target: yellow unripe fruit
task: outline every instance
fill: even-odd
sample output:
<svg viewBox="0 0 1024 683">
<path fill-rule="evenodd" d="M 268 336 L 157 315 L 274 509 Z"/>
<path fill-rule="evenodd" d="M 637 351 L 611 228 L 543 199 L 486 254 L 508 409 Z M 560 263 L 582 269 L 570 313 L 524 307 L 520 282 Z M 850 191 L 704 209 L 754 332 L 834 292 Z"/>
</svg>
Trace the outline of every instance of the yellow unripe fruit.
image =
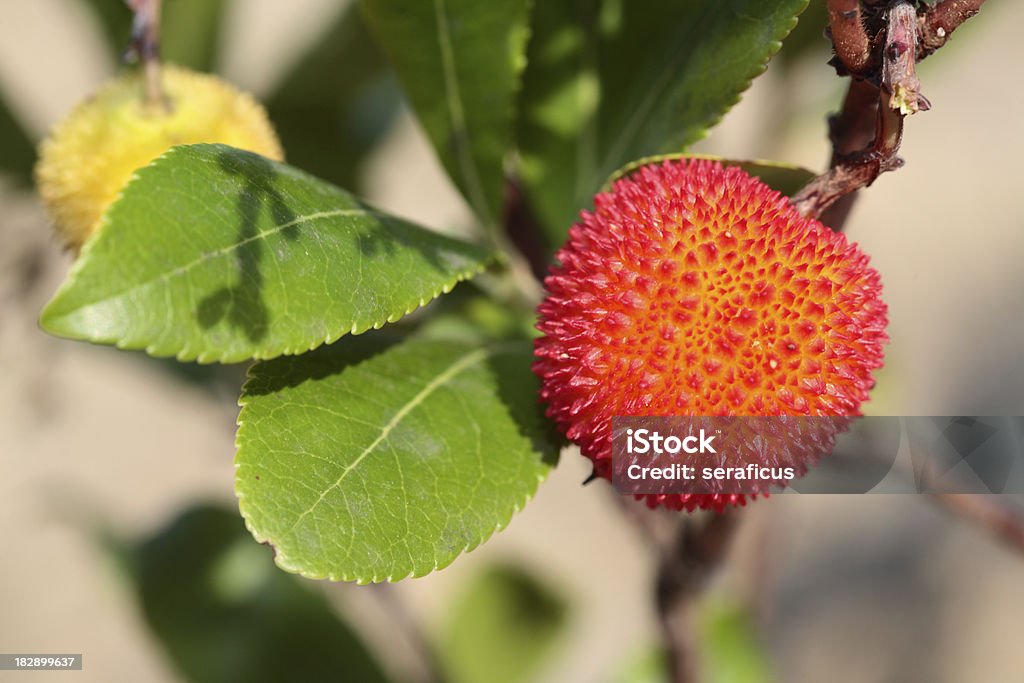
<svg viewBox="0 0 1024 683">
<path fill-rule="evenodd" d="M 177 144 L 221 143 L 248 150 L 280 161 L 283 157 L 282 148 L 263 107 L 252 97 L 214 76 L 166 64 L 161 70 L 161 83 L 168 107 L 160 107 L 146 101 L 142 73 L 127 73 L 107 83 L 92 97 L 77 106 L 40 146 L 40 158 L 35 170 L 38 190 L 66 246 L 77 250 L 98 227 L 104 213 L 136 171 Z"/>
</svg>

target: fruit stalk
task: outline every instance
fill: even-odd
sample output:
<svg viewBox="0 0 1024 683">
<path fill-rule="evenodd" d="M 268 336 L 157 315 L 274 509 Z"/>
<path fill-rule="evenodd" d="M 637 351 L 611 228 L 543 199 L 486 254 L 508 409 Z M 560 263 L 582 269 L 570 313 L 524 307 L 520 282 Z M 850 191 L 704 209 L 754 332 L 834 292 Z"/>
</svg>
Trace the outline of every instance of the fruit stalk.
<svg viewBox="0 0 1024 683">
<path fill-rule="evenodd" d="M 125 0 L 134 13 L 131 43 L 128 53 L 137 57 L 142 64 L 145 75 L 146 101 L 150 109 L 168 111 L 171 106 L 162 89 L 160 61 L 160 34 L 161 0 Z"/>
</svg>

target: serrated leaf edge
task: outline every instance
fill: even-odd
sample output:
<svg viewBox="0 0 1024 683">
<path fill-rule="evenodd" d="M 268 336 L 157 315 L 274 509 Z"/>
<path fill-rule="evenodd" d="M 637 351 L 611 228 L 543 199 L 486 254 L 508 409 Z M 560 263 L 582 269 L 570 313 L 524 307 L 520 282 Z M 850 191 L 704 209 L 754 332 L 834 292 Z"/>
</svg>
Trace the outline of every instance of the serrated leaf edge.
<svg viewBox="0 0 1024 683">
<path fill-rule="evenodd" d="M 255 363 L 249 367 L 238 403 L 241 409 L 236 422 L 235 449 L 235 491 L 240 513 L 247 529 L 256 541 L 273 548 L 275 564 L 284 571 L 310 579 L 337 582 L 353 582 L 359 585 L 384 582 L 393 583 L 409 578 L 419 578 L 448 567 L 460 557 L 478 548 L 495 534 L 507 528 L 513 519 L 536 494 L 540 484 L 546 479 L 552 468 L 547 466 L 537 477 L 534 486 L 520 501 L 514 502 L 507 518 L 498 522 L 493 529 L 483 534 L 479 540 L 469 542 L 451 556 L 447 562 L 435 562 L 432 567 L 420 572 L 413 569 L 401 576 L 373 574 L 370 578 L 347 574 L 311 572 L 288 562 L 274 542 L 255 528 L 246 512 L 243 493 L 239 492 L 237 486 L 238 471 L 241 467 L 237 459 L 242 447 L 241 438 L 246 425 L 244 417 L 248 403 L 246 395 L 250 384 L 257 379 L 253 371 Z M 448 368 L 464 364 L 457 373 L 450 375 L 449 380 L 468 368 L 493 356 L 512 351 L 515 347 L 510 344 L 498 344 L 475 351 L 480 356 L 472 363 L 464 363 L 469 356 L 462 358 Z M 351 366 L 355 367 L 368 361 L 364 360 Z"/>
<path fill-rule="evenodd" d="M 146 170 L 166 161 L 175 150 L 195 146 L 211 146 L 210 145 L 176 145 L 155 158 L 147 165 L 135 170 L 103 214 L 98 227 L 83 245 L 61 285 L 44 307 L 39 317 L 39 326 L 48 333 L 59 337 L 105 345 L 112 345 L 119 350 L 142 350 L 148 355 L 159 358 L 172 358 L 181 362 L 195 361 L 201 364 L 243 362 L 249 360 L 269 360 L 284 355 L 298 355 L 335 342 L 348 334 L 358 335 L 371 330 L 377 330 L 404 317 L 444 294 L 450 293 L 460 282 L 469 280 L 484 271 L 495 258 L 493 251 L 486 255 L 475 265 L 455 273 L 454 279 L 443 283 L 428 295 L 405 305 L 403 312 L 389 315 L 383 320 L 355 320 L 349 329 L 342 328 L 337 334 L 330 334 L 308 346 L 284 347 L 274 352 L 238 355 L 197 351 L 188 346 L 176 352 L 158 343 L 128 342 L 118 339 L 107 340 L 96 336 L 70 335 L 50 329 L 46 322 L 47 312 L 64 291 L 72 287 L 79 272 L 83 269 L 95 242 L 109 223 L 111 211 Z M 391 216 L 366 208 L 359 213 L 375 216 L 383 222 L 393 220 Z M 330 215 L 342 215 L 342 210 L 315 213 L 302 218 L 309 220 Z M 295 221 L 275 228 L 279 230 L 299 223 Z M 269 233 L 262 233 L 249 239 L 256 239 Z M 193 263 L 175 269 L 190 267 Z"/>
<path fill-rule="evenodd" d="M 794 13 L 787 26 L 778 32 L 772 41 L 768 44 L 768 48 L 759 59 L 757 64 L 749 73 L 745 81 L 740 83 L 731 100 L 727 100 L 725 104 L 718 113 L 701 126 L 691 137 L 682 139 L 676 146 L 685 148 L 707 137 L 711 129 L 718 125 L 724 118 L 740 101 L 743 95 L 752 85 L 754 80 L 766 71 L 771 60 L 781 49 L 783 40 L 791 33 L 798 23 L 800 14 L 804 12 L 809 4 L 810 0 L 805 0 L 802 7 Z"/>
<path fill-rule="evenodd" d="M 599 192 L 607 192 L 611 190 L 615 182 L 632 174 L 636 171 L 646 166 L 672 160 L 691 159 L 717 161 L 725 166 L 732 166 L 755 165 L 798 173 L 807 174 L 809 179 L 815 177 L 815 173 L 801 166 L 776 160 L 758 159 L 736 159 L 713 154 L 682 152 L 672 152 L 642 157 L 627 163 L 612 173 Z"/>
</svg>

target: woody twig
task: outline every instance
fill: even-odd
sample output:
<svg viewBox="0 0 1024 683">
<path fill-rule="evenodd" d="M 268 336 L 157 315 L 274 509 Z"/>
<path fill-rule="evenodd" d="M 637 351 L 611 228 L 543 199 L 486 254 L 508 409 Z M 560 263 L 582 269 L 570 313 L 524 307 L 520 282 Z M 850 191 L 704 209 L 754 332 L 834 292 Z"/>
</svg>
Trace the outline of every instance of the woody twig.
<svg viewBox="0 0 1024 683">
<path fill-rule="evenodd" d="M 840 73 L 851 77 L 850 86 L 841 111 L 830 119 L 830 134 L 833 150 L 830 170 L 813 180 L 792 199 L 793 203 L 803 215 L 818 218 L 834 229 L 841 230 L 858 190 L 871 184 L 880 174 L 902 167 L 903 161 L 898 155 L 906 116 L 930 109 L 930 102 L 923 96 L 914 65 L 943 45 L 957 26 L 976 13 L 984 0 L 944 0 L 919 15 L 914 2 L 902 0 L 885 9 L 879 3 L 862 0 L 828 0 L 830 31 L 836 53 L 836 66 Z"/>
</svg>

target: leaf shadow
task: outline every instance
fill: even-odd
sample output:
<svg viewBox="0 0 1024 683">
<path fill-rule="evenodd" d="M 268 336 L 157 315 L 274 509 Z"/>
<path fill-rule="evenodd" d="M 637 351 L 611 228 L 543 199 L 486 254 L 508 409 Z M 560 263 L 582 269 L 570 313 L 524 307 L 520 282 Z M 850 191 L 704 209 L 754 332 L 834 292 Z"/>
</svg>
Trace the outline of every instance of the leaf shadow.
<svg viewBox="0 0 1024 683">
<path fill-rule="evenodd" d="M 509 344 L 508 349 L 489 354 L 484 362 L 494 384 L 497 396 L 518 428 L 521 435 L 529 441 L 543 463 L 553 468 L 557 464 L 561 448 L 566 442 L 552 421 L 545 417 L 543 405 L 539 402 L 539 382 L 529 368 L 533 357 L 529 342 Z M 384 352 L 406 339 L 386 332 L 370 332 L 347 340 L 342 344 L 325 346 L 299 356 L 284 356 L 255 364 L 250 371 L 250 377 L 243 392 L 246 397 L 272 395 L 285 389 L 297 387 L 308 381 L 318 381 L 339 374 Z"/>
<path fill-rule="evenodd" d="M 449 274 L 452 265 L 445 260 L 445 254 L 466 253 L 467 245 L 441 233 L 429 231 L 434 244 L 424 242 L 423 229 L 413 225 L 400 218 L 383 213 L 372 206 L 357 201 L 358 206 L 374 217 L 382 226 L 383 230 L 356 230 L 353 234 L 356 248 L 364 262 L 373 259 L 386 260 L 398 256 L 401 250 L 417 253 L 433 269 L 440 274 Z"/>
<path fill-rule="evenodd" d="M 552 468 L 558 465 L 560 450 L 566 441 L 553 422 L 545 416 L 544 407 L 539 398 L 539 381 L 530 368 L 533 357 L 528 341 L 527 346 L 510 353 L 495 353 L 489 356 L 486 363 L 496 383 L 498 397 L 519 429 L 522 436 L 529 440 L 534 451 L 540 454 L 542 462 Z"/>
<path fill-rule="evenodd" d="M 273 184 L 278 174 L 270 160 L 255 154 L 240 154 L 235 149 L 225 149 L 216 156 L 221 169 L 244 180 L 244 185 L 237 198 L 238 232 L 233 252 L 238 275 L 235 285 L 222 287 L 205 297 L 197 306 L 196 315 L 199 324 L 206 330 L 226 320 L 228 324 L 242 331 L 251 342 L 258 342 L 267 335 L 269 323 L 268 309 L 263 299 L 264 276 L 260 267 L 264 249 L 263 236 L 259 229 L 259 222 L 262 211 L 268 211 L 274 227 L 267 232 L 278 232 L 286 239 L 293 240 L 298 237 L 297 218 Z"/>
<path fill-rule="evenodd" d="M 338 672 L 343 672 L 342 680 L 381 683 L 392 682 L 374 652 L 363 643 L 359 630 L 332 610 L 325 594 L 309 590 L 300 577 L 277 570 L 267 550 L 254 542 L 235 509 L 226 509 L 215 503 L 201 503 L 183 510 L 152 536 L 129 540 L 115 539 L 112 550 L 125 558 L 125 577 L 133 585 L 146 623 L 186 680 L 266 682 L 288 680 L 339 680 Z"/>
<path fill-rule="evenodd" d="M 244 392 L 245 396 L 260 396 L 273 394 L 289 388 L 295 388 L 308 381 L 318 381 L 340 373 L 346 369 L 371 359 L 403 340 L 403 337 L 385 332 L 371 331 L 360 335 L 346 339 L 343 344 L 326 345 L 297 356 L 283 356 L 267 361 L 261 361 L 252 366 Z"/>
<path fill-rule="evenodd" d="M 279 234 L 287 241 L 298 240 L 301 219 L 289 206 L 278 181 L 281 172 L 273 162 L 259 155 L 219 145 L 215 157 L 221 169 L 239 180 L 230 187 L 238 187 L 236 205 L 238 224 L 236 239 L 226 251 L 233 254 L 237 275 L 232 284 L 223 286 L 205 296 L 196 306 L 195 316 L 202 329 L 207 330 L 224 323 L 241 332 L 252 344 L 265 340 L 270 330 L 270 312 L 264 298 L 267 238 Z M 336 231 L 335 235 L 348 234 L 358 255 L 360 267 L 379 269 L 387 262 L 407 254 L 414 254 L 428 267 L 448 278 L 471 262 L 481 259 L 481 247 L 438 233 L 429 232 L 403 220 L 386 214 L 346 194 L 349 201 L 335 206 L 339 213 L 366 214 L 357 218 L 346 218 L 345 229 Z M 338 296 L 348 295 L 369 284 L 355 276 L 355 281 L 337 278 Z M 337 224 L 328 224 L 326 228 L 339 228 Z"/>
</svg>

